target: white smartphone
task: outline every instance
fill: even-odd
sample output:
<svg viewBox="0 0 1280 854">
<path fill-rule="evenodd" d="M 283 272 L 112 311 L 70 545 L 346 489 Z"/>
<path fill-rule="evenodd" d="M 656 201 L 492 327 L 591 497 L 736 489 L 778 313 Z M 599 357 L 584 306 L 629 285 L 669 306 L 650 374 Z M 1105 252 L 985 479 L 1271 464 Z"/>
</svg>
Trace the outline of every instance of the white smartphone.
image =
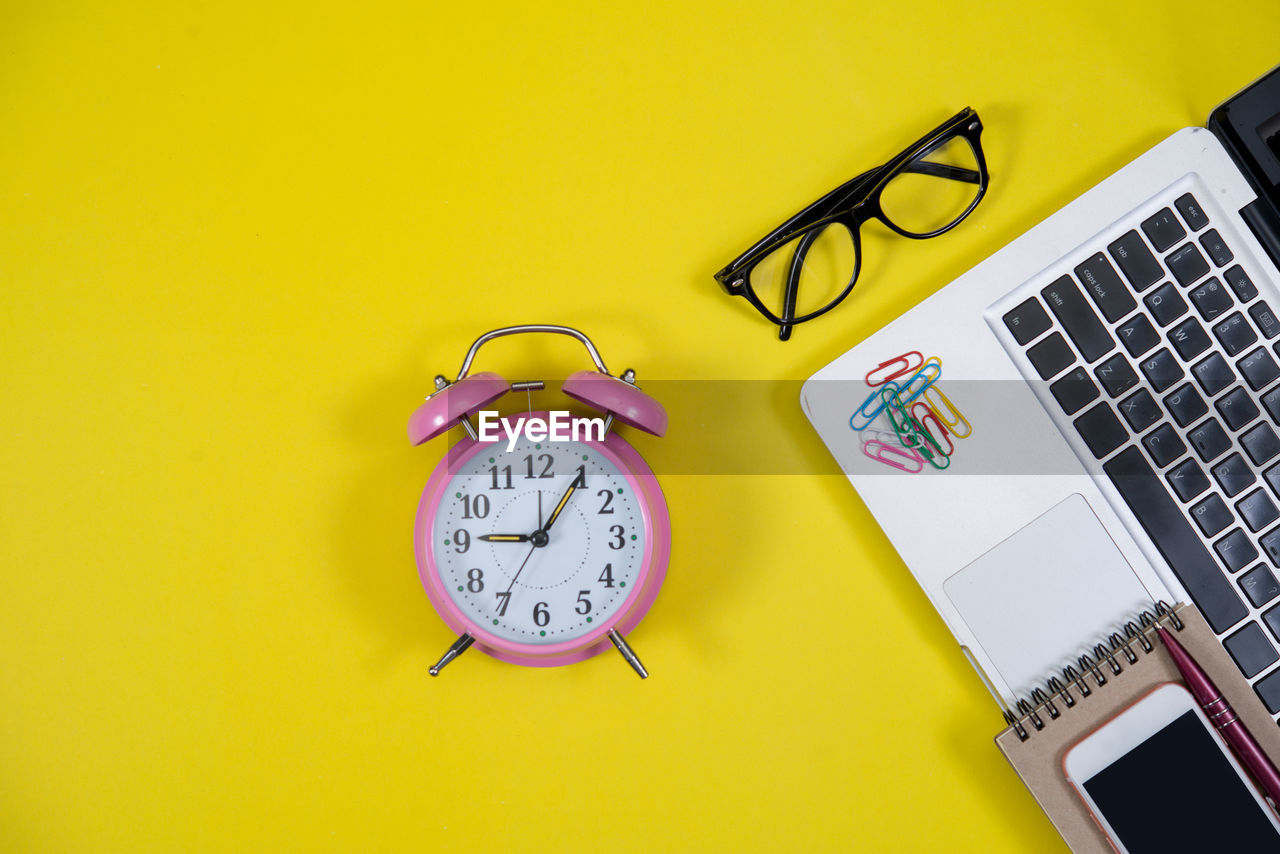
<svg viewBox="0 0 1280 854">
<path fill-rule="evenodd" d="M 1161 684 L 1070 748 L 1063 757 L 1063 770 L 1116 850 L 1128 854 L 1180 851 L 1280 851 L 1280 823 L 1185 687 L 1175 683 Z"/>
</svg>

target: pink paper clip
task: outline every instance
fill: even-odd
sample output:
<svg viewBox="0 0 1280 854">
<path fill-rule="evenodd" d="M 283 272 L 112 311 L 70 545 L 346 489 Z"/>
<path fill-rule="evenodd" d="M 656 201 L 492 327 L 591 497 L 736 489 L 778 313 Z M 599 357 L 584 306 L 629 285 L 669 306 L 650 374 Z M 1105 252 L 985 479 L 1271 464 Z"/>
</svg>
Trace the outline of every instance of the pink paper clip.
<svg viewBox="0 0 1280 854">
<path fill-rule="evenodd" d="M 922 472 L 925 464 L 923 459 L 916 451 L 896 445 L 892 445 L 876 440 L 871 440 L 863 443 L 863 451 L 866 456 L 886 465 L 904 472 L 913 474 Z"/>
<path fill-rule="evenodd" d="M 918 370 L 924 364 L 924 356 L 918 351 L 910 351 L 882 363 L 867 373 L 865 379 L 868 385 L 874 387 L 910 374 Z M 883 372 L 884 376 L 877 376 Z M 911 357 L 915 356 L 914 363 Z"/>
<path fill-rule="evenodd" d="M 949 457 L 954 453 L 955 447 L 948 431 L 928 402 L 921 400 L 913 404 L 910 412 L 922 429 L 928 432 L 935 445 L 945 456 Z M 924 411 L 922 415 L 917 413 L 917 407 L 922 407 Z M 942 450 L 942 440 L 946 440 L 946 449 Z M 934 426 L 930 427 L 930 421 Z"/>
<path fill-rule="evenodd" d="M 935 385 L 926 388 L 923 398 L 939 421 L 948 428 L 949 432 L 958 439 L 964 439 L 971 435 L 973 430 L 972 426 L 954 405 L 940 388 Z M 930 391 L 938 398 L 936 402 L 930 398 Z M 944 406 L 950 417 L 943 415 Z M 957 429 L 961 424 L 964 428 L 963 432 Z"/>
</svg>

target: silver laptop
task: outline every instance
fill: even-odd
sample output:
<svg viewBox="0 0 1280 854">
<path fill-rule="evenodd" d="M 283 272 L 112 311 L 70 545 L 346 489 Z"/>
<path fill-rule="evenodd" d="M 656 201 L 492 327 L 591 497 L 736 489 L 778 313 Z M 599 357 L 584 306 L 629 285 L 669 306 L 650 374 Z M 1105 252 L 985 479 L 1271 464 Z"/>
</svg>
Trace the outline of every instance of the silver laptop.
<svg viewBox="0 0 1280 854">
<path fill-rule="evenodd" d="M 1199 608 L 1266 706 L 1280 717 L 1280 213 L 1280 72 L 1279 68 L 1216 109 L 1208 127 L 1181 130 L 828 365 L 805 382 L 801 403 L 808 417 L 996 697 L 1009 709 L 1094 650 L 1157 600 L 1189 602 Z M 947 468 L 907 464 L 883 451 L 893 434 L 882 420 L 866 431 L 858 410 L 877 393 L 868 383 L 924 357 L 941 361 L 936 385 L 973 430 L 955 429 Z M 933 406 L 954 422 L 934 391 Z"/>
</svg>

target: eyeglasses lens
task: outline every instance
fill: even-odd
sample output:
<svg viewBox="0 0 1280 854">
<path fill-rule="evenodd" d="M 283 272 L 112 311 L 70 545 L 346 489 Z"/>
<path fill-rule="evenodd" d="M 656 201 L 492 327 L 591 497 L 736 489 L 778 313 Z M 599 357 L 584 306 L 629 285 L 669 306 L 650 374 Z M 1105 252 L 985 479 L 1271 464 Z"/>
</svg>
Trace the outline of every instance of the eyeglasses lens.
<svg viewBox="0 0 1280 854">
<path fill-rule="evenodd" d="M 903 231 L 915 235 L 927 235 L 947 227 L 963 217 L 973 204 L 980 190 L 981 179 L 977 157 L 967 138 L 956 136 L 943 141 L 915 158 L 884 187 L 880 198 L 881 208 L 886 218 Z"/>
<path fill-rule="evenodd" d="M 838 298 L 849 283 L 857 268 L 857 255 L 853 236 L 845 225 L 833 224 L 805 232 L 777 249 L 758 262 L 751 272 L 749 284 L 759 300 L 778 316 L 800 317 L 822 309 Z M 793 280 L 790 289 L 793 308 L 789 313 L 785 307 L 789 280 Z"/>
</svg>

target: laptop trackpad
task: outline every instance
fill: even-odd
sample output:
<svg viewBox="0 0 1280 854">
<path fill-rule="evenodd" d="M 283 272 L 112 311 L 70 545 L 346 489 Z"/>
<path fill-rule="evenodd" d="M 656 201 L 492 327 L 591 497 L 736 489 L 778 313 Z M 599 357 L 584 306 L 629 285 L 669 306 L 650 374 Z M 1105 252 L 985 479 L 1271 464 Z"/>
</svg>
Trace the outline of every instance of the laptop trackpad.
<svg viewBox="0 0 1280 854">
<path fill-rule="evenodd" d="M 999 675 L 1018 695 L 1024 695 L 1085 653 L 1145 608 L 1150 608 L 1152 599 L 1083 497 L 1075 493 L 943 582 L 944 589 Z"/>
</svg>

